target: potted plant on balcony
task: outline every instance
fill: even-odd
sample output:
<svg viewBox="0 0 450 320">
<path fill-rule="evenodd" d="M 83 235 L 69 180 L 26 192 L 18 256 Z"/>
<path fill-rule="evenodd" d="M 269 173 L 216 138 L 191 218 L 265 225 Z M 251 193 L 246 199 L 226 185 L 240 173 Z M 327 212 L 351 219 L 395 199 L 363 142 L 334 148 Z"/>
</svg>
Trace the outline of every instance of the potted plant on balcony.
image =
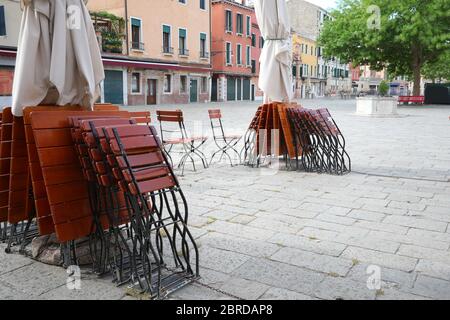
<svg viewBox="0 0 450 320">
<path fill-rule="evenodd" d="M 357 109 L 356 114 L 364 116 L 385 117 L 397 116 L 397 105 L 398 103 L 397 98 L 388 95 L 389 91 L 389 84 L 384 80 L 379 84 L 378 91 L 378 95 L 370 96 L 363 96 L 357 98 Z"/>
<path fill-rule="evenodd" d="M 118 53 L 118 54 L 122 53 L 122 48 L 123 42 L 122 37 L 113 31 L 106 31 L 102 32 L 102 42 L 103 51 L 113 53 Z"/>
</svg>

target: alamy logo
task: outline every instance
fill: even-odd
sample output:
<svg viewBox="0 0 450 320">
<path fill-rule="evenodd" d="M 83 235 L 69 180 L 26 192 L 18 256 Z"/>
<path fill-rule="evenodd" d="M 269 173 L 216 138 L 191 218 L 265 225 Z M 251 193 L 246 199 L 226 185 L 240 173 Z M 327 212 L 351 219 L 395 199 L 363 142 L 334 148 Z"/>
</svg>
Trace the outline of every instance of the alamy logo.
<svg viewBox="0 0 450 320">
<path fill-rule="evenodd" d="M 81 8 L 75 5 L 71 5 L 67 7 L 67 28 L 71 30 L 77 30 L 81 29 Z"/>
<path fill-rule="evenodd" d="M 367 21 L 367 26 L 369 30 L 380 30 L 381 28 L 381 8 L 376 5 L 370 5 L 367 9 L 367 13 L 371 14 L 371 15 Z"/>
<path fill-rule="evenodd" d="M 381 281 L 381 269 L 379 266 L 371 265 L 369 266 L 368 266 L 366 270 L 366 274 L 370 276 L 368 277 L 367 282 L 367 288 L 370 290 L 380 290 L 382 282 Z"/>
<path fill-rule="evenodd" d="M 66 272 L 68 275 L 68 277 L 66 281 L 66 286 L 68 290 L 81 290 L 81 271 L 79 266 L 72 265 L 67 268 Z"/>
</svg>

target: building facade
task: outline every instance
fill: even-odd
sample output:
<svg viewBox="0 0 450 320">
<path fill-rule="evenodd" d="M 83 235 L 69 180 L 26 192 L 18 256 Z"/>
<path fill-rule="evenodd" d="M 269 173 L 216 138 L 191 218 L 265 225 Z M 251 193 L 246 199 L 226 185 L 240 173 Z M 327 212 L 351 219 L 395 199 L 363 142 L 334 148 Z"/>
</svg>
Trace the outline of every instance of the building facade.
<svg viewBox="0 0 450 320">
<path fill-rule="evenodd" d="M 195 1 L 184 0 L 145 1 L 137 0 L 89 0 L 88 7 L 93 16 L 103 54 L 106 78 L 103 85 L 103 93 L 102 101 L 128 105 L 140 105 L 206 102 L 210 101 L 211 77 L 210 44 L 211 40 L 210 1 L 204 0 Z M 124 39 L 113 39 L 107 38 L 115 31 L 111 29 L 112 22 L 101 12 L 107 12 L 121 19 L 125 32 Z M 119 43 L 113 51 L 109 45 L 115 42 Z M 98 26 L 95 20 L 96 15 L 100 16 Z"/>
<path fill-rule="evenodd" d="M 15 61 L 16 51 L 18 41 L 20 26 L 22 12 L 20 9 L 20 3 L 9 1 L 2 1 L 0 4 L 0 108 L 11 104 L 12 87 L 13 81 Z"/>
<path fill-rule="evenodd" d="M 307 62 L 302 62 L 302 64 L 308 65 L 308 71 L 304 65 L 301 70 L 295 71 L 301 73 L 303 76 L 297 77 L 296 92 L 297 97 L 306 98 L 320 97 L 335 94 L 341 91 L 351 91 L 351 86 L 350 69 L 348 64 L 342 63 L 337 59 L 325 59 L 323 56 L 323 49 L 317 44 L 323 25 L 328 19 L 332 19 L 326 10 L 307 1 L 301 0 L 291 0 L 287 2 L 293 36 L 293 43 L 298 43 L 303 50 L 301 55 Z M 298 50 L 294 44 L 294 57 L 299 55 Z M 293 65 L 298 64 L 298 59 L 294 58 Z M 310 48 L 314 48 L 312 53 Z"/>
<path fill-rule="evenodd" d="M 255 51 L 253 35 L 256 37 L 257 29 L 253 26 L 256 21 L 254 17 L 254 9 L 246 5 L 246 1 L 218 0 L 212 0 L 212 38 L 211 47 L 213 74 L 212 83 L 212 91 L 211 96 L 213 101 L 232 101 L 251 100 L 256 94 L 257 83 L 252 83 L 256 78 L 259 58 L 252 54 L 252 49 Z M 252 59 L 255 63 L 255 68 L 252 68 Z"/>
<path fill-rule="evenodd" d="M 292 45 L 294 52 L 295 60 L 293 64 L 293 74 L 296 91 L 296 98 L 312 98 L 319 95 L 319 79 L 318 56 L 318 47 L 315 41 L 299 34 L 292 34 Z"/>
</svg>

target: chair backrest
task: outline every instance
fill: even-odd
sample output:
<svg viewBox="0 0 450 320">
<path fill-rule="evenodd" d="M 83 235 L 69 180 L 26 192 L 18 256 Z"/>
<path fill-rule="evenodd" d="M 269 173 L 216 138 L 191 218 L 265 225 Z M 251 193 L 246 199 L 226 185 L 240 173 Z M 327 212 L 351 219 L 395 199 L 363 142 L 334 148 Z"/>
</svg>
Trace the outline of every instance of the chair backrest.
<svg viewBox="0 0 450 320">
<path fill-rule="evenodd" d="M 215 140 L 219 138 L 225 140 L 225 132 L 223 127 L 221 110 L 219 109 L 210 109 L 212 110 L 208 110 L 209 117 L 213 134 L 213 136 Z"/>
<path fill-rule="evenodd" d="M 178 182 L 167 159 L 161 150 L 161 146 L 156 136 L 151 128 L 141 128 L 135 125 L 126 126 L 111 128 L 104 128 L 105 135 L 109 137 L 111 150 L 115 157 L 119 168 L 123 183 L 127 186 L 129 192 L 134 195 L 141 195 L 166 189 L 170 189 L 178 186 Z"/>
<path fill-rule="evenodd" d="M 340 131 L 331 115 L 328 109 L 324 108 L 318 110 L 319 115 L 321 116 L 328 130 L 327 129 L 327 133 L 328 135 L 337 136 L 341 134 Z"/>
<path fill-rule="evenodd" d="M 157 113 L 157 118 L 160 124 L 161 138 L 164 144 L 164 142 L 168 141 L 164 138 L 167 133 L 172 135 L 177 133 L 180 134 L 182 139 L 186 139 L 188 137 L 186 129 L 184 123 L 184 118 L 182 110 L 170 111 L 163 111 L 159 110 Z M 178 125 L 174 128 L 174 126 L 169 124 L 174 124 Z"/>
<path fill-rule="evenodd" d="M 143 124 L 150 125 L 151 121 L 151 115 L 149 111 L 144 111 L 142 112 L 130 112 L 130 115 L 132 119 L 134 119 L 137 124 Z"/>
<path fill-rule="evenodd" d="M 210 120 L 211 119 L 220 119 L 222 118 L 221 111 L 220 109 L 211 109 L 209 110 L 208 111 Z"/>
</svg>

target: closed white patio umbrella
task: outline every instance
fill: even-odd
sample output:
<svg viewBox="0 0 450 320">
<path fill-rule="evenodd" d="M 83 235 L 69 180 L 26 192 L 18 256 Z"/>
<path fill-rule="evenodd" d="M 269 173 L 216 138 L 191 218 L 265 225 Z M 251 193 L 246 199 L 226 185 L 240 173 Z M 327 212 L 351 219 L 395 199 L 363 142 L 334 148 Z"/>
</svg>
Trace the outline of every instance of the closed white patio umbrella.
<svg viewBox="0 0 450 320">
<path fill-rule="evenodd" d="M 22 116 L 23 107 L 34 106 L 41 104 L 52 105 L 80 105 L 88 109 L 92 109 L 94 103 L 100 95 L 100 84 L 104 77 L 104 71 L 100 51 L 91 18 L 85 4 L 88 0 L 21 0 L 23 11 L 13 86 L 13 96 L 12 111 L 15 116 Z"/>
<path fill-rule="evenodd" d="M 290 24 L 285 0 L 255 0 L 254 4 L 256 15 L 260 29 L 265 40 L 265 44 L 260 57 L 261 66 L 259 80 L 259 86 L 265 95 L 265 102 L 273 101 L 282 102 L 289 102 L 293 96 L 291 73 L 292 59 L 290 32 Z"/>
</svg>

